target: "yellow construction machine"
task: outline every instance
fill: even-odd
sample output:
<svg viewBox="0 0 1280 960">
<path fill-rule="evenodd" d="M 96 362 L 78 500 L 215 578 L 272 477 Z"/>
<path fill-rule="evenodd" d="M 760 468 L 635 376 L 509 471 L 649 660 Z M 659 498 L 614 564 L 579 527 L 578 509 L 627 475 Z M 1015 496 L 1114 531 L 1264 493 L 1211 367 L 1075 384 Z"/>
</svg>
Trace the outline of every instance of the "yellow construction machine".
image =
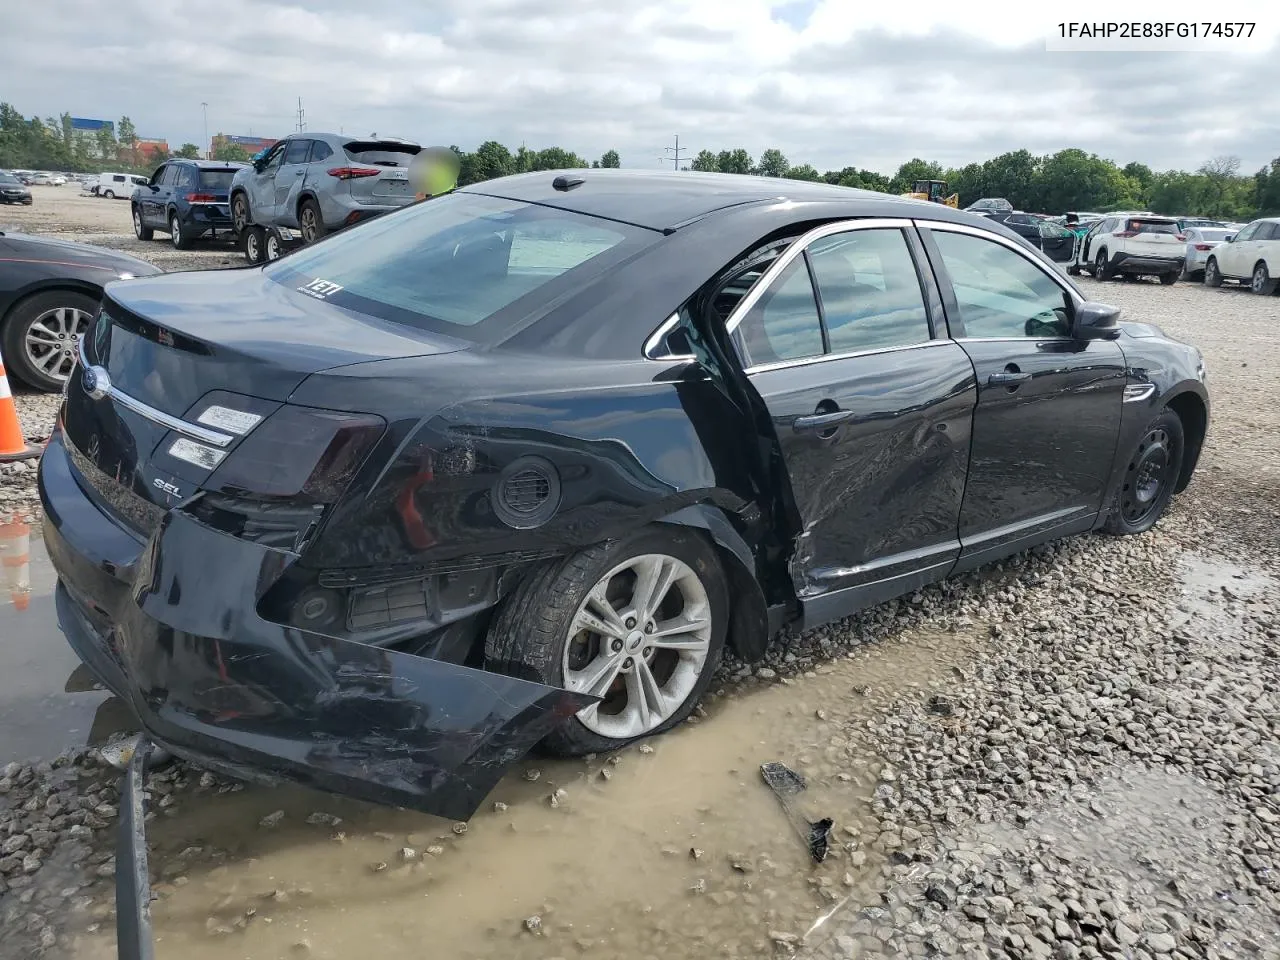
<svg viewBox="0 0 1280 960">
<path fill-rule="evenodd" d="M 901 194 L 905 197 L 934 202 L 958 209 L 959 194 L 947 194 L 947 182 L 942 180 L 916 180 L 910 193 Z"/>
</svg>

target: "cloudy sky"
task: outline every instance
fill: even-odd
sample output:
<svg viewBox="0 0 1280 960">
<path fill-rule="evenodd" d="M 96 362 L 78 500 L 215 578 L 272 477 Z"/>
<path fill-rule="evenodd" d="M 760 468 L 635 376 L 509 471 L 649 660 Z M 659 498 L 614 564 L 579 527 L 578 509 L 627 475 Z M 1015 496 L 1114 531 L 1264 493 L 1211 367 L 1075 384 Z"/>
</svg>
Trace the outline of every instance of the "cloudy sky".
<svg viewBox="0 0 1280 960">
<path fill-rule="evenodd" d="M 0 97 L 26 113 L 133 119 L 140 135 L 166 137 L 172 146 L 203 140 L 202 102 L 207 103 L 208 132 L 281 136 L 295 129 L 297 98 L 302 96 L 308 129 L 391 135 L 472 148 L 486 138 L 533 147 L 560 145 L 592 158 L 615 147 L 628 167 L 655 167 L 678 133 L 682 147 L 718 150 L 743 145 L 755 156 L 768 146 L 822 169 L 854 165 L 889 172 L 912 155 L 956 165 L 1025 146 L 1038 154 L 1076 145 L 1124 163 L 1135 159 L 1160 168 L 1194 168 L 1212 156 L 1235 153 L 1249 172 L 1280 154 L 1280 4 L 1273 0 L 1234 0 L 1229 4 L 1161 0 L 1146 19 L 1205 21 L 1206 10 L 1229 9 L 1233 20 L 1257 22 L 1254 37 L 1225 52 L 1047 52 L 1045 41 L 1060 20 L 1118 20 L 1111 0 L 1056 4 L 915 0 L 903 4 L 832 0 L 422 0 L 396 3 L 329 0 L 16 0 L 6 4 L 0 40 Z M 1144 17 L 1131 4 L 1123 16 Z"/>
</svg>

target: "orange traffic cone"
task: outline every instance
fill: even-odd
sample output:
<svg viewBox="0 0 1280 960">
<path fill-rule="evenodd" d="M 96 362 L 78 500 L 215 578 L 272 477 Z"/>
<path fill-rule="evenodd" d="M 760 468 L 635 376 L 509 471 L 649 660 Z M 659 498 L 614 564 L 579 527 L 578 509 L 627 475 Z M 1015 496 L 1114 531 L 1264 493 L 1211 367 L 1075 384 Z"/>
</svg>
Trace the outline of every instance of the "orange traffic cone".
<svg viewBox="0 0 1280 960">
<path fill-rule="evenodd" d="M 26 444 L 3 364 L 3 358 L 0 356 L 0 463 L 34 458 L 40 454 L 40 449 Z"/>
<path fill-rule="evenodd" d="M 12 604 L 19 611 L 27 611 L 30 601 L 29 552 L 29 526 L 23 522 L 15 520 L 0 523 L 0 566 L 3 570 Z"/>
</svg>

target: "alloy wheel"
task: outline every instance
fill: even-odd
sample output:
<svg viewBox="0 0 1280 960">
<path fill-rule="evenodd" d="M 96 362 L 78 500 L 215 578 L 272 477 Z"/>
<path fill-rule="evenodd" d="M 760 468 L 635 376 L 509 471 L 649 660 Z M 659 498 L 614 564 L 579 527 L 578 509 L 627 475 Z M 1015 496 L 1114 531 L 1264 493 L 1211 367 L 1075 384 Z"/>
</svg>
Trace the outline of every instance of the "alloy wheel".
<svg viewBox="0 0 1280 960">
<path fill-rule="evenodd" d="M 712 636 L 711 606 L 706 587 L 692 568 L 676 558 L 661 554 L 646 554 L 626 560 L 600 578 L 575 613 L 563 654 L 562 669 L 566 688 L 604 698 L 579 712 L 578 720 L 591 731 L 605 737 L 623 740 L 641 736 L 657 728 L 682 706 L 693 691 L 707 662 Z"/>
<path fill-rule="evenodd" d="M 140 239 L 141 237 L 143 227 L 139 210 L 135 207 L 132 212 L 132 216 L 135 233 Z"/>
<path fill-rule="evenodd" d="M 67 380 L 75 363 L 79 339 L 87 329 L 92 319 L 92 314 L 73 307 L 56 307 L 40 314 L 29 326 L 24 338 L 24 350 L 31 365 L 47 376 L 60 381 Z"/>
<path fill-rule="evenodd" d="M 316 236 L 316 224 L 314 212 L 309 208 L 302 210 L 301 223 L 301 232 L 306 243 L 310 243 L 314 241 Z"/>
<path fill-rule="evenodd" d="M 244 198 L 238 196 L 233 203 L 232 207 L 233 221 L 233 229 L 238 234 L 242 232 L 247 225 L 248 219 Z"/>
<path fill-rule="evenodd" d="M 1269 279 L 1265 265 L 1259 264 L 1255 269 L 1252 276 L 1251 289 L 1256 294 L 1261 294 Z"/>
<path fill-rule="evenodd" d="M 1138 446 L 1127 468 L 1120 499 L 1121 513 L 1125 521 L 1135 526 L 1141 524 L 1160 503 L 1165 486 L 1171 481 L 1171 466 L 1175 461 L 1172 437 L 1163 427 L 1156 427 L 1148 432 Z"/>
<path fill-rule="evenodd" d="M 177 216 L 175 215 L 170 218 L 170 230 L 172 243 L 175 248 L 179 248 L 182 242 L 181 226 Z"/>
</svg>

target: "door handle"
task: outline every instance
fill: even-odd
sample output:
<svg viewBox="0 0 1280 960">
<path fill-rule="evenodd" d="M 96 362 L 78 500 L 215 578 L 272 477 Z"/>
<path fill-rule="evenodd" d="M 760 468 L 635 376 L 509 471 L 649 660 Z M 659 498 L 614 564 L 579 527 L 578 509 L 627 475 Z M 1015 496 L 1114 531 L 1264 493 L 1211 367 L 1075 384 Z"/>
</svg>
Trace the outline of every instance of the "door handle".
<svg viewBox="0 0 1280 960">
<path fill-rule="evenodd" d="M 988 386 L 1003 386 L 1014 388 L 1031 378 L 1031 374 L 1022 372 L 1013 364 L 1009 364 L 1004 372 L 990 374 L 987 381 Z"/>
<path fill-rule="evenodd" d="M 831 412 L 819 413 L 797 417 L 793 422 L 794 431 L 799 432 L 828 429 L 846 421 L 854 416 L 854 410 L 836 410 Z"/>
</svg>

